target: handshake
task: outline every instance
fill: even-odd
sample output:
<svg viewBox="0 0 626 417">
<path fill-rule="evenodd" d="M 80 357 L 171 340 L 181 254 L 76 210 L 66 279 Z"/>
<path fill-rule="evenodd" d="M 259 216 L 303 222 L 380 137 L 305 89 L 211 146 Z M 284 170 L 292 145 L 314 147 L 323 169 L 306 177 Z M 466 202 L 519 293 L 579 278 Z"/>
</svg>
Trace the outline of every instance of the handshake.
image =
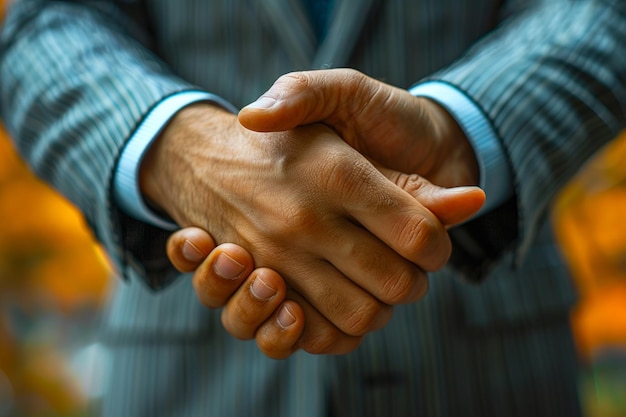
<svg viewBox="0 0 626 417">
<path fill-rule="evenodd" d="M 170 236 L 167 249 L 169 260 L 182 272 L 194 271 L 193 286 L 200 301 L 209 308 L 223 307 L 222 322 L 228 332 L 239 339 L 254 339 L 262 352 L 271 358 L 284 358 L 301 349 L 311 353 L 342 354 L 356 349 L 366 334 L 384 326 L 392 316 L 393 305 L 417 301 L 428 292 L 428 272 L 441 268 L 450 257 L 451 245 L 446 229 L 473 216 L 484 203 L 485 194 L 475 186 L 479 182 L 478 165 L 472 147 L 454 119 L 440 105 L 347 69 L 291 73 L 278 79 L 270 89 L 236 116 L 208 103 L 190 105 L 178 113 L 151 147 L 141 167 L 140 182 L 143 194 L 184 228 Z"/>
</svg>

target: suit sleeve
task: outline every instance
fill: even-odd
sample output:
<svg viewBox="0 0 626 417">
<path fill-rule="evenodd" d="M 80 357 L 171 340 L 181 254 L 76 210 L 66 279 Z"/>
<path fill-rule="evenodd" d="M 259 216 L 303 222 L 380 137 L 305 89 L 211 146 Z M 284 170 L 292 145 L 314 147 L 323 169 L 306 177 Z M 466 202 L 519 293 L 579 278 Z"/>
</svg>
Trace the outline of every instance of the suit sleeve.
<svg viewBox="0 0 626 417">
<path fill-rule="evenodd" d="M 547 217 L 552 199 L 559 190 L 599 148 L 615 137 L 626 124 L 626 3 L 621 0 L 562 1 L 519 2 L 511 5 L 516 11 L 503 20 L 499 26 L 453 65 L 432 77 L 460 89 L 481 109 L 498 134 L 512 169 L 515 195 L 499 208 L 453 231 L 452 238 L 455 243 L 451 263 L 472 279 L 484 277 L 503 253 L 514 251 L 517 265 L 521 262 Z"/>
<path fill-rule="evenodd" d="M 125 216 L 112 202 L 112 178 L 119 155 L 126 141 L 152 107 L 168 96 L 195 88 L 173 75 L 165 65 L 136 39 L 141 30 L 109 2 L 92 2 L 88 5 L 72 2 L 32 1 L 20 0 L 10 9 L 0 37 L 0 108 L 3 119 L 21 154 L 40 177 L 55 187 L 80 209 L 97 237 L 104 245 L 119 273 L 125 276 L 136 274 L 146 279 L 153 289 L 164 284 L 164 276 L 173 278 L 174 272 L 165 255 L 165 232 Z"/>
</svg>

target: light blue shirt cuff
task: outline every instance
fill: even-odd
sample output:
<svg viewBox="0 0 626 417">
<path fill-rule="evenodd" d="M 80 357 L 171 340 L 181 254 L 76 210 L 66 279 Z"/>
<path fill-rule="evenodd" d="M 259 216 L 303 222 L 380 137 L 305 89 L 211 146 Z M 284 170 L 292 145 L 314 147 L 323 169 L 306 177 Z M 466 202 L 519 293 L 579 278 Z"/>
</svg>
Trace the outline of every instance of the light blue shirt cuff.
<svg viewBox="0 0 626 417">
<path fill-rule="evenodd" d="M 139 185 L 139 170 L 140 164 L 146 152 L 153 141 L 173 116 L 184 107 L 195 102 L 206 101 L 215 103 L 236 114 L 237 109 L 225 100 L 213 94 L 199 91 L 184 91 L 168 97 L 156 105 L 143 120 L 122 151 L 114 176 L 114 196 L 116 204 L 126 213 L 132 217 L 166 230 L 175 230 L 179 227 L 174 222 L 159 215 L 149 208 L 142 196 Z"/>
<path fill-rule="evenodd" d="M 412 95 L 429 98 L 441 105 L 454 117 L 470 142 L 477 157 L 480 173 L 480 186 L 485 192 L 487 201 L 475 217 L 479 216 L 497 207 L 513 194 L 512 173 L 502 145 L 492 125 L 479 107 L 462 91 L 447 83 L 435 81 L 430 81 L 412 87 L 409 91 Z"/>
</svg>

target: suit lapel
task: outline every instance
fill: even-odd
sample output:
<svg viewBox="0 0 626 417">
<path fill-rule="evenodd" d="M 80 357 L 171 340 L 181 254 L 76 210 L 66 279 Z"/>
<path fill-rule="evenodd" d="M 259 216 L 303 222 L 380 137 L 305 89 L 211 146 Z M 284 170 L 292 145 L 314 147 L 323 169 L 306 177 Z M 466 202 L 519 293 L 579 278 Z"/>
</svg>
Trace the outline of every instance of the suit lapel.
<svg viewBox="0 0 626 417">
<path fill-rule="evenodd" d="M 360 33 L 374 4 L 381 0 L 335 0 L 335 7 L 329 19 L 329 27 L 327 35 L 322 44 L 318 47 L 312 25 L 306 13 L 303 0 L 263 0 L 256 3 L 265 20 L 269 21 L 277 33 L 278 37 L 289 54 L 297 69 L 325 68 L 345 66 Z"/>
<path fill-rule="evenodd" d="M 277 37 L 283 44 L 283 46 L 289 54 L 297 69 L 303 70 L 311 68 L 312 61 L 317 47 L 315 36 L 311 23 L 306 14 L 302 0 L 263 0 L 256 3 L 260 11 L 264 17 L 272 26 L 277 33 Z"/>
</svg>

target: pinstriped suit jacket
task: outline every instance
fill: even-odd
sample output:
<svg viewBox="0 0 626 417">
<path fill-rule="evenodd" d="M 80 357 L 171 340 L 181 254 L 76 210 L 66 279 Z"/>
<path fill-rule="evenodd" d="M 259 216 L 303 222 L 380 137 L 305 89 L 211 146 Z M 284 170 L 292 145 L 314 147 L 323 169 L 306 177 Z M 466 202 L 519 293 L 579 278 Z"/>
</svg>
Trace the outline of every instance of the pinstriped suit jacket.
<svg viewBox="0 0 626 417">
<path fill-rule="evenodd" d="M 112 399 L 103 409 L 109 415 L 325 415 L 332 410 L 339 415 L 576 415 L 575 390 L 571 388 L 574 359 L 565 317 L 575 295 L 548 228 L 548 209 L 552 197 L 590 155 L 624 128 L 626 104 L 626 4 L 620 0 L 415 0 L 337 0 L 326 40 L 318 45 L 300 0 L 63 1 L 17 0 L 3 27 L 0 49 L 0 106 L 2 117 L 24 156 L 38 173 L 79 206 L 126 281 L 119 286 L 105 330 L 114 356 Z M 349 65 L 391 84 L 406 88 L 423 79 L 438 79 L 461 88 L 482 109 L 501 138 L 515 178 L 515 198 L 496 211 L 455 231 L 454 266 L 432 276 L 430 295 L 417 305 L 401 307 L 387 329 L 370 336 L 356 353 L 339 358 L 302 355 L 280 362 L 263 359 L 251 344 L 234 341 L 221 330 L 218 313 L 200 308 L 186 277 L 158 292 L 151 292 L 141 282 L 155 289 L 176 278 L 164 255 L 165 233 L 124 216 L 111 200 L 111 178 L 120 151 L 144 115 L 163 98 L 181 90 L 200 88 L 219 94 L 239 107 L 257 98 L 282 72 Z M 483 277 L 482 285 L 470 285 L 458 277 Z"/>
</svg>

